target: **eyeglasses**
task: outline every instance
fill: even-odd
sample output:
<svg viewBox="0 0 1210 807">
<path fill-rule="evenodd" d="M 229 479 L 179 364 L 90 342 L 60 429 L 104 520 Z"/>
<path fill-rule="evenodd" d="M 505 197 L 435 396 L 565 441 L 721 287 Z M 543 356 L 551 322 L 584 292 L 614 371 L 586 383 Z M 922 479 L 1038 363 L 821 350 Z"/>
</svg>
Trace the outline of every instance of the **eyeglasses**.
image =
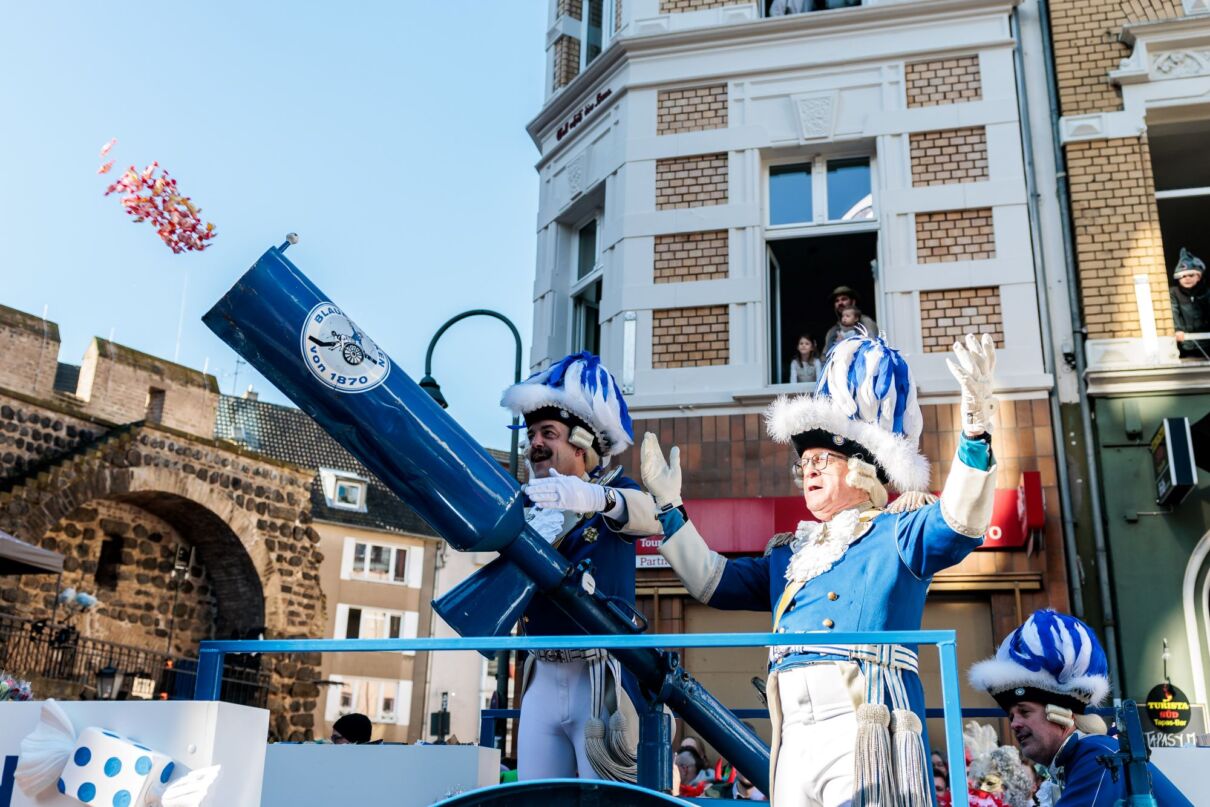
<svg viewBox="0 0 1210 807">
<path fill-rule="evenodd" d="M 812 467 L 822 472 L 828 467 L 829 462 L 833 457 L 838 456 L 830 453 L 823 453 L 807 458 L 801 459 L 793 463 L 791 467 L 793 474 L 797 477 L 801 477 L 805 474 L 808 467 Z M 839 460 L 844 458 L 837 457 Z"/>
</svg>

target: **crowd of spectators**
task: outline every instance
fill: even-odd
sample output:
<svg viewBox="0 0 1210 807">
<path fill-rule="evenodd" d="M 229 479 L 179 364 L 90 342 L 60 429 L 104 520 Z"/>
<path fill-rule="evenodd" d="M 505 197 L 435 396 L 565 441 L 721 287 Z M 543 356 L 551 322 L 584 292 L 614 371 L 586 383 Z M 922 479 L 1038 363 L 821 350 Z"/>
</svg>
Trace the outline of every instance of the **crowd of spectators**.
<svg viewBox="0 0 1210 807">
<path fill-rule="evenodd" d="M 767 797 L 748 779 L 721 757 L 711 765 L 706 757 L 700 742 L 692 736 L 685 736 L 674 755 L 674 791 L 680 796 L 737 800 L 768 801 Z"/>
</svg>

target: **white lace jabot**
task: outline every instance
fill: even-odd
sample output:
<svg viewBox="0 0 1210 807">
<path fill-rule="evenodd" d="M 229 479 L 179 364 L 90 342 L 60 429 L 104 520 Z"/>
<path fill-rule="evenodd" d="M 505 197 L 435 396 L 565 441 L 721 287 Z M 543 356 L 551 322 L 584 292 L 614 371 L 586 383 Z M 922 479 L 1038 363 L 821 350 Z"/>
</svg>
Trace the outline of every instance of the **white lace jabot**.
<svg viewBox="0 0 1210 807">
<path fill-rule="evenodd" d="M 843 511 L 827 522 L 801 521 L 790 545 L 793 555 L 784 575 L 788 583 L 804 583 L 828 571 L 845 553 L 849 546 L 865 534 L 869 527 L 869 519 L 862 516 L 869 509 L 867 505 Z"/>
</svg>

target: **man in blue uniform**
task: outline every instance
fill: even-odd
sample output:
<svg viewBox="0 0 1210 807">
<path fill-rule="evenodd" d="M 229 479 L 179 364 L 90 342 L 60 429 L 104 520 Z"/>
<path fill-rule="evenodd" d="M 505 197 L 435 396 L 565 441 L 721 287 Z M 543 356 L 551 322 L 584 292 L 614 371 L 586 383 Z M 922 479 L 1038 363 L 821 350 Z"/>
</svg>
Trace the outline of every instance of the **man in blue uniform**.
<svg viewBox="0 0 1210 807">
<path fill-rule="evenodd" d="M 709 548 L 681 507 L 679 453 L 674 447 L 667 464 L 653 434 L 643 440 L 642 477 L 657 504 L 666 537 L 660 550 L 694 597 L 715 608 L 772 611 L 775 632 L 919 630 L 927 591 L 933 574 L 955 564 L 980 544 L 991 517 L 996 471 L 989 444 L 995 401 L 991 390 L 995 348 L 989 336 L 954 345 L 956 360 L 948 362 L 962 392 L 962 433 L 957 454 L 939 501 L 929 494 L 930 467 L 917 448 L 923 422 L 910 370 L 903 358 L 880 338 L 853 336 L 839 343 L 830 355 L 815 393 L 776 400 L 765 417 L 772 438 L 792 445 L 807 507 L 816 521 L 803 521 L 793 535 L 775 536 L 763 557 L 727 559 Z M 780 807 L 882 804 L 929 805 L 932 801 L 932 781 L 923 734 L 924 703 L 914 646 L 803 646 L 771 648 L 767 694 L 774 731 L 770 770 L 772 802 Z M 888 508 L 887 483 L 905 493 Z"/>
<path fill-rule="evenodd" d="M 1041 807 L 1111 807 L 1129 802 L 1126 780 L 1120 770 L 1115 775 L 1099 758 L 1119 752 L 1118 742 L 1106 736 L 1106 726 L 1099 716 L 1084 713 L 1104 700 L 1110 689 L 1106 656 L 1091 628 L 1078 619 L 1052 610 L 1039 610 L 1001 643 L 995 656 L 972 666 L 969 676 L 972 686 L 987 690 L 1007 713 L 1024 757 L 1047 766 L 1048 777 L 1035 796 Z M 1150 762 L 1147 766 L 1156 803 L 1162 807 L 1191 807 L 1191 802 Z"/>
<path fill-rule="evenodd" d="M 635 605 L 635 537 L 660 533 L 652 500 L 631 478 L 605 472 L 612 456 L 625 450 L 634 442 L 631 419 L 617 383 L 596 356 L 586 352 L 568 356 L 503 393 L 502 405 L 525 420 L 528 438 L 527 457 L 532 472 L 524 490 L 527 500 L 526 520 L 574 564 L 588 559 L 597 590 Z M 634 781 L 638 730 L 637 715 L 623 684 L 625 677 L 617 661 L 601 650 L 538 651 L 526 669 L 518 748 L 518 778 L 599 778 Z M 522 617 L 522 631 L 528 635 L 569 635 L 583 632 L 543 594 L 537 593 Z"/>
</svg>

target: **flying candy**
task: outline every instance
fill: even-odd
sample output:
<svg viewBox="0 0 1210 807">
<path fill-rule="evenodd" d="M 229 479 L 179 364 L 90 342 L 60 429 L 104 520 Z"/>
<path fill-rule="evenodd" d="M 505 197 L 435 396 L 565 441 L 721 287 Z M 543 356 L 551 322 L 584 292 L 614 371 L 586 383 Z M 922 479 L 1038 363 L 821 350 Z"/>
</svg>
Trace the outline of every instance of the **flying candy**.
<svg viewBox="0 0 1210 807">
<path fill-rule="evenodd" d="M 127 214 L 133 217 L 134 223 L 151 222 L 163 242 L 175 253 L 205 250 L 215 235 L 214 223 L 203 223 L 199 215 L 201 211 L 188 197 L 180 195 L 176 180 L 159 167 L 158 162 L 153 162 L 140 172 L 132 165 L 105 192 L 106 196 L 116 193 L 121 193 L 120 202 Z M 98 174 L 107 174 L 116 161 L 110 160 L 98 168 Z M 103 146 L 100 155 L 105 157 L 116 142 L 115 137 Z"/>
</svg>

